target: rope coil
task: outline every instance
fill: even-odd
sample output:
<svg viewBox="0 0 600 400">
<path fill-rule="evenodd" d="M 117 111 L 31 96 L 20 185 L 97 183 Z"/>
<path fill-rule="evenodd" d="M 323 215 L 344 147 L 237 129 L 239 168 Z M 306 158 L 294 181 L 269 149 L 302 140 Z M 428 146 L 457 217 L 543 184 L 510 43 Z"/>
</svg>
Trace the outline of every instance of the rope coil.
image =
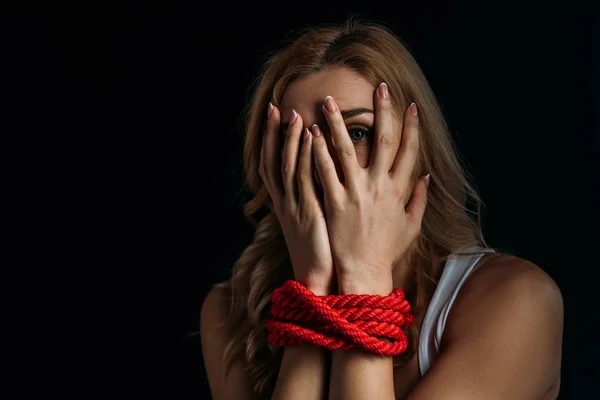
<svg viewBox="0 0 600 400">
<path fill-rule="evenodd" d="M 278 346 L 291 346 L 303 344 L 313 344 L 331 350 L 346 350 L 359 347 L 363 349 L 382 356 L 394 356 L 405 352 L 409 344 L 404 330 L 412 325 L 414 316 L 409 313 L 411 308 L 401 289 L 396 289 L 388 296 L 357 294 L 318 296 L 296 281 L 289 280 L 272 293 L 271 318 L 267 323 L 269 343 Z"/>
</svg>

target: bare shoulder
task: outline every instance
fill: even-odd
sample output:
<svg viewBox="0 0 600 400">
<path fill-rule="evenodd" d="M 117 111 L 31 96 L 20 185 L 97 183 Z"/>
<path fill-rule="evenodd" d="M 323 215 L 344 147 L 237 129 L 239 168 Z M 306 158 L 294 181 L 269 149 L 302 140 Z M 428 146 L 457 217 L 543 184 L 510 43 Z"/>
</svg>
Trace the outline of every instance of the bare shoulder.
<svg viewBox="0 0 600 400">
<path fill-rule="evenodd" d="M 480 261 L 481 265 L 467 280 L 461 289 L 453 306 L 447 322 L 447 327 L 450 332 L 461 331 L 458 327 L 476 323 L 469 315 L 473 316 L 472 311 L 488 307 L 488 311 L 506 307 L 515 307 L 515 318 L 520 313 L 535 313 L 544 311 L 562 316 L 563 306 L 562 295 L 560 289 L 554 280 L 541 268 L 532 262 L 509 254 L 500 253 L 487 256 Z"/>
<path fill-rule="evenodd" d="M 556 282 L 541 268 L 530 261 L 507 254 L 498 254 L 481 259 L 482 264 L 467 280 L 461 289 L 448 315 L 442 343 L 442 352 L 460 354 L 463 359 L 471 359 L 475 362 L 491 362 L 496 367 L 488 369 L 490 385 L 501 382 L 500 375 L 509 376 L 524 398 L 555 398 L 560 386 L 560 373 L 564 312 L 562 294 Z M 523 393 L 530 393 L 531 397 L 526 397 Z"/>
<path fill-rule="evenodd" d="M 227 317 L 229 312 L 230 296 L 229 290 L 225 284 L 220 284 L 214 286 L 208 293 L 204 299 L 201 309 L 200 322 L 200 336 L 205 363 L 210 377 L 211 370 L 220 369 L 220 361 L 223 356 L 225 347 L 231 336 L 231 330 L 227 325 Z"/>
<path fill-rule="evenodd" d="M 200 322 L 201 326 L 201 330 L 206 329 L 212 330 L 223 324 L 226 320 L 227 315 L 229 311 L 231 295 L 226 281 L 222 283 L 215 285 L 208 293 L 204 299 L 201 309 L 201 318 Z"/>
<path fill-rule="evenodd" d="M 204 299 L 201 309 L 200 322 L 200 331 L 203 359 L 213 399 L 250 399 L 254 396 L 249 383 L 244 364 L 241 360 L 232 360 L 231 364 L 227 365 L 224 358 L 225 350 L 234 337 L 233 330 L 228 321 L 231 298 L 231 294 L 225 282 L 212 288 Z"/>
</svg>

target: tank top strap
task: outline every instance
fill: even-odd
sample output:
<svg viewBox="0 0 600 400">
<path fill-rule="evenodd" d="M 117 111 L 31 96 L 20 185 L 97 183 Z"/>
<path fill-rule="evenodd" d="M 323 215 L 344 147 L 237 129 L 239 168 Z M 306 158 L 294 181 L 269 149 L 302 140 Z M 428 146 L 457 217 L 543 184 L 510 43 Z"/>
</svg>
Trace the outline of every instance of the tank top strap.
<svg viewBox="0 0 600 400">
<path fill-rule="evenodd" d="M 436 289 L 425 314 L 420 333 L 418 351 L 420 375 L 423 376 L 431 366 L 437 357 L 448 314 L 461 288 L 484 254 L 495 250 L 483 247 L 470 247 L 454 253 L 448 257 Z"/>
</svg>

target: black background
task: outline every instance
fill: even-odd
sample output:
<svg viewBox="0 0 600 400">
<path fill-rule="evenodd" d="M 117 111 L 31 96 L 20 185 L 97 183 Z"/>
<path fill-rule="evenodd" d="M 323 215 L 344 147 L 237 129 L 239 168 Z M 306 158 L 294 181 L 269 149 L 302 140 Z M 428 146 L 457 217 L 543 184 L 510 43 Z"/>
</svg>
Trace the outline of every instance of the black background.
<svg viewBox="0 0 600 400">
<path fill-rule="evenodd" d="M 226 278 L 233 263 L 253 234 L 241 213 L 241 113 L 262 59 L 292 30 L 319 23 L 342 22 L 351 12 L 389 24 L 414 53 L 442 104 L 464 158 L 487 207 L 484 214 L 484 231 L 489 244 L 533 261 L 549 273 L 561 287 L 565 305 L 562 399 L 588 399 L 598 395 L 597 263 L 597 241 L 600 237 L 599 197 L 600 20 L 591 7 L 575 7 L 575 2 L 554 7 L 523 2 L 495 7 L 474 2 L 409 2 L 219 3 L 122 1 L 117 3 L 89 1 L 83 2 L 5 7 L 1 14 L 2 62 L 1 200 L 6 316 L 14 319 L 5 330 L 19 343 L 6 345 L 14 352 L 13 371 L 24 378 L 22 391 L 90 399 L 161 398 L 187 399 L 208 397 L 198 337 L 187 336 L 198 329 L 200 304 L 211 285 Z"/>
</svg>

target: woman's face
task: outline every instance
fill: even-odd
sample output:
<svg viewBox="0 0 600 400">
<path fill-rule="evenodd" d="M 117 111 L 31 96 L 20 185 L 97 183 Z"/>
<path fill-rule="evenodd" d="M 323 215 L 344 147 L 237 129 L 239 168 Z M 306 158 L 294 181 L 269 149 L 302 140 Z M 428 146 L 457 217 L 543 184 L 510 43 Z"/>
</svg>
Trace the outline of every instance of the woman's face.
<svg viewBox="0 0 600 400">
<path fill-rule="evenodd" d="M 355 145 L 358 164 L 363 167 L 368 167 L 374 133 L 373 95 L 376 88 L 362 76 L 347 68 L 337 67 L 326 69 L 289 83 L 284 92 L 280 105 L 282 126 L 281 134 L 286 135 L 287 125 L 292 113 L 292 108 L 301 115 L 305 127 L 311 128 L 314 124 L 318 124 L 325 137 L 339 176 L 343 182 L 342 169 L 331 141 L 330 131 L 322 111 L 322 104 L 327 96 L 332 96 L 338 105 L 345 120 L 348 132 Z M 320 187 L 321 183 L 315 171 L 315 177 Z"/>
</svg>

